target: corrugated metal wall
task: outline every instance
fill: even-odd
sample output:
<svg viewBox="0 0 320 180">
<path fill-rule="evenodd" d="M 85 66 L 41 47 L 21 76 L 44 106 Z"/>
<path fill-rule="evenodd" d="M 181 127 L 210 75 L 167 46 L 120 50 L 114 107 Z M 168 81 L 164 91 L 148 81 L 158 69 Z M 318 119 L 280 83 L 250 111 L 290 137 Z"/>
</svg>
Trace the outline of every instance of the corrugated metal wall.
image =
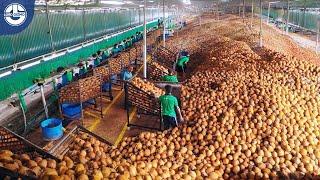
<svg viewBox="0 0 320 180">
<path fill-rule="evenodd" d="M 1 68 L 54 51 L 52 50 L 58 50 L 101 36 L 101 35 L 110 33 L 136 25 L 143 22 L 143 11 L 138 9 L 129 9 L 127 10 L 120 10 L 116 11 L 104 10 L 63 10 L 52 12 L 51 10 L 47 19 L 47 13 L 41 12 L 36 12 L 33 20 L 29 27 L 21 33 L 10 36 L 0 36 L 0 67 Z M 158 18 L 157 9 L 147 9 L 147 21 Z M 52 43 L 50 36 L 48 18 L 49 18 L 52 35 Z"/>
</svg>

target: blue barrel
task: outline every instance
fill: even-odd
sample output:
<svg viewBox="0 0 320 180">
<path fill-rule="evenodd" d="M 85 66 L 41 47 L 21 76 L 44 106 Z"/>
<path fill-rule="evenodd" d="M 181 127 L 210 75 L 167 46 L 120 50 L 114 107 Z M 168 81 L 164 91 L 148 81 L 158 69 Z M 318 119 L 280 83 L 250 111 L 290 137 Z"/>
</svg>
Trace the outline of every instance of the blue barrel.
<svg viewBox="0 0 320 180">
<path fill-rule="evenodd" d="M 44 139 L 49 141 L 54 140 L 56 140 L 62 137 L 63 136 L 63 132 L 62 121 L 59 119 L 52 118 L 50 119 L 49 119 L 42 121 L 40 125 L 42 130 L 42 135 Z"/>
</svg>

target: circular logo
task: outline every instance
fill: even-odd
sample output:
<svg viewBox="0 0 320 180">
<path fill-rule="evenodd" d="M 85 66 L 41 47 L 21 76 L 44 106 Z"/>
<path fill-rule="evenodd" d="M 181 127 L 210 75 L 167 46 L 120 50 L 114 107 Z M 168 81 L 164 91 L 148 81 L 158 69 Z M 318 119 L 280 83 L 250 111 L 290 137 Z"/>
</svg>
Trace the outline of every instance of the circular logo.
<svg viewBox="0 0 320 180">
<path fill-rule="evenodd" d="M 23 24 L 27 18 L 27 12 L 24 6 L 18 3 L 11 3 L 5 8 L 4 13 L 4 18 L 7 23 L 12 26 L 19 26 Z"/>
</svg>

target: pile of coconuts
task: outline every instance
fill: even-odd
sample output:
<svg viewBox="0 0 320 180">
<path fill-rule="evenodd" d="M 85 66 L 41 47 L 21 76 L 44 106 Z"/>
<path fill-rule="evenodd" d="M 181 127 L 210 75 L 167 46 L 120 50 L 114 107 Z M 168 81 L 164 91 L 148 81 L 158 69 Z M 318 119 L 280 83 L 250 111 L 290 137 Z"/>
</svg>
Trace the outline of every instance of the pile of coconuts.
<svg viewBox="0 0 320 180">
<path fill-rule="evenodd" d="M 211 34 L 200 42 L 207 44 L 206 50 L 201 46 L 192 45 L 197 53 L 201 51 L 204 55 L 203 63 L 197 68 L 193 76 L 182 86 L 182 113 L 186 122 L 173 129 L 162 132 L 144 132 L 135 137 L 127 137 L 116 147 L 97 145 L 95 140 L 84 136 L 78 138 L 72 152 L 68 157 L 76 164 L 71 168 L 75 178 L 82 179 L 135 179 L 139 180 L 160 179 L 277 179 L 281 178 L 298 179 L 319 178 L 320 172 L 320 99 L 319 90 L 320 68 L 311 63 L 299 60 L 265 48 L 254 50 L 245 43 L 221 36 Z M 153 90 L 152 84 L 144 85 L 143 79 L 134 79 L 136 84 Z M 51 177 L 62 177 L 59 175 Z"/>
</svg>

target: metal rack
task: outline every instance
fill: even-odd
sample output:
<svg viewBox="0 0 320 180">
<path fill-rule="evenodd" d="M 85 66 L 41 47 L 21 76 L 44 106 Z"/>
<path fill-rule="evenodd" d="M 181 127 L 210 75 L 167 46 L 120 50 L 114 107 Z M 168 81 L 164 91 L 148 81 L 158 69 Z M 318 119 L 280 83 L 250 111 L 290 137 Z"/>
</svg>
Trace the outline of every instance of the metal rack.
<svg viewBox="0 0 320 180">
<path fill-rule="evenodd" d="M 166 67 L 171 69 L 175 70 L 176 63 L 177 59 L 177 55 L 173 52 L 167 48 L 166 48 L 162 46 L 158 46 L 153 53 L 153 59 L 158 62 L 159 62 Z"/>
<path fill-rule="evenodd" d="M 103 118 L 102 101 L 102 90 L 101 85 L 102 79 L 101 81 L 101 76 L 92 76 L 87 78 L 81 79 L 66 86 L 62 88 L 59 92 L 59 109 L 62 117 L 65 118 L 69 119 L 73 119 L 74 118 L 63 115 L 61 107 L 63 103 L 78 104 L 80 104 L 81 114 L 80 119 L 84 118 L 83 113 L 83 109 L 84 103 L 85 103 L 96 106 L 92 109 L 100 112 L 101 118 Z M 101 99 L 100 100 L 100 108 L 97 108 L 97 98 Z M 94 99 L 94 103 L 89 102 L 89 100 L 91 100 Z"/>
<path fill-rule="evenodd" d="M 69 131 L 69 133 L 64 136 L 59 142 L 48 151 L 51 154 L 56 157 L 62 157 L 69 151 L 71 146 L 74 142 L 74 137 L 75 137 L 80 133 L 82 132 L 87 134 L 95 138 L 101 142 L 106 144 L 112 146 L 112 144 L 106 140 L 99 136 L 91 132 L 82 126 L 81 125 L 77 125 Z"/>
<path fill-rule="evenodd" d="M 16 154 L 20 154 L 24 153 L 27 154 L 32 157 L 39 156 L 43 157 L 44 158 L 50 158 L 59 161 L 59 159 L 52 155 L 46 152 L 39 147 L 27 140 L 15 133 L 8 129 L 4 127 L 0 126 L 0 150 L 9 150 Z M 0 167 L 0 179 L 2 179 L 8 176 L 13 179 L 20 179 L 18 178 L 27 179 L 36 179 L 36 177 L 24 176 L 16 172 L 13 172 L 3 167 Z"/>
<path fill-rule="evenodd" d="M 101 76 L 101 81 L 102 79 L 101 85 L 102 87 L 103 83 L 110 83 L 111 85 L 111 72 L 110 68 L 105 66 L 101 66 L 101 67 L 94 68 L 93 71 L 93 75 L 96 76 Z M 107 97 L 111 98 L 110 99 L 110 100 L 114 100 L 113 99 L 112 89 L 110 87 L 109 90 Z M 106 95 L 104 94 L 103 94 L 104 96 Z"/>
<path fill-rule="evenodd" d="M 150 62 L 148 62 L 147 67 L 147 74 L 148 72 L 147 76 L 149 80 L 150 79 L 152 81 L 161 81 L 161 78 L 169 73 L 167 72 L 165 72 L 160 69 L 154 64 L 153 64 Z M 168 72 L 170 70 L 175 71 L 172 69 L 167 67 L 161 63 L 156 61 L 153 62 L 157 63 L 167 69 Z"/>
<path fill-rule="evenodd" d="M 137 87 L 132 83 L 130 81 L 126 81 L 128 82 L 125 82 L 125 101 L 127 113 L 128 127 L 134 126 L 137 127 L 150 129 L 157 130 L 162 130 L 162 126 L 163 122 L 161 112 L 161 105 L 158 99 L 155 97 L 142 90 Z M 149 127 L 131 123 L 130 121 L 130 117 L 131 106 L 135 106 L 137 108 L 138 114 L 150 115 L 153 116 L 158 117 L 160 121 L 159 124 L 159 128 Z"/>
</svg>

